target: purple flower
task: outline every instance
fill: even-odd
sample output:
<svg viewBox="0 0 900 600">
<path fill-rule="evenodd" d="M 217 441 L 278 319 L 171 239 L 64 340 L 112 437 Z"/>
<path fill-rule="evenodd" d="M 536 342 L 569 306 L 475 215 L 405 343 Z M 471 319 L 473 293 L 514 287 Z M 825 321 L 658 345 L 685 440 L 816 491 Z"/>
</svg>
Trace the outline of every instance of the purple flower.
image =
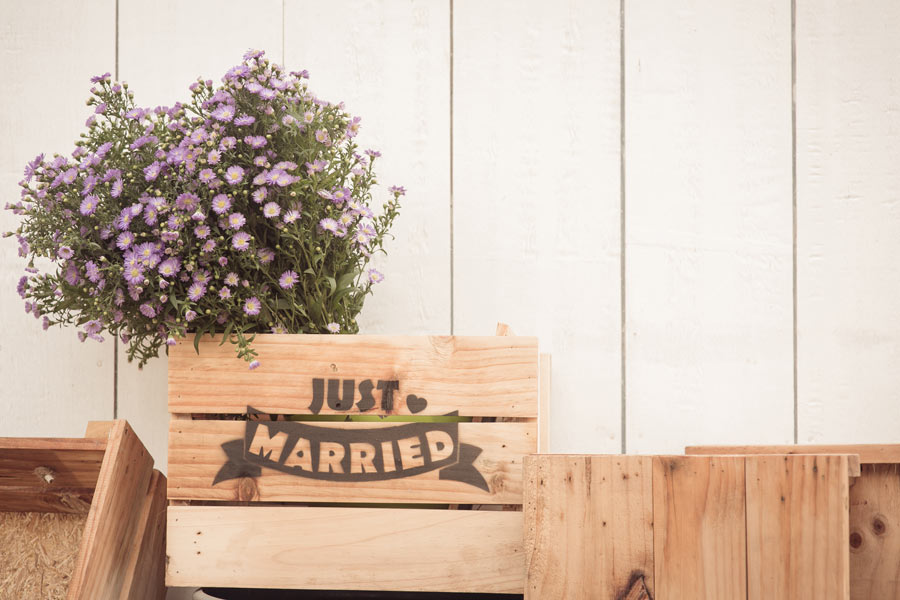
<svg viewBox="0 0 900 600">
<path fill-rule="evenodd" d="M 216 119 L 220 121 L 226 122 L 231 121 L 234 117 L 235 113 L 235 109 L 233 105 L 227 104 L 221 104 L 212 112 L 211 116 Z"/>
<path fill-rule="evenodd" d="M 226 182 L 230 185 L 235 185 L 239 183 L 243 180 L 244 174 L 244 169 L 239 166 L 235 165 L 228 168 L 226 172 L 225 177 Z"/>
<path fill-rule="evenodd" d="M 135 284 L 142 283 L 144 278 L 144 273 L 142 268 L 138 265 L 127 266 L 123 273 L 123 276 L 126 281 L 131 284 Z"/>
<path fill-rule="evenodd" d="M 350 198 L 350 190 L 347 188 L 341 188 L 332 192 L 332 200 L 337 204 L 341 204 L 346 201 Z"/>
<path fill-rule="evenodd" d="M 107 106 L 106 103 L 99 103 L 95 109 L 95 114 L 104 114 L 106 111 Z"/>
<path fill-rule="evenodd" d="M 249 233 L 243 232 L 237 232 L 232 238 L 232 246 L 236 249 L 240 251 L 244 251 L 249 248 L 249 244 L 251 237 Z"/>
<path fill-rule="evenodd" d="M 93 83 L 97 83 L 103 81 L 109 81 L 111 74 L 108 72 L 98 76 L 92 76 L 90 80 L 92 84 Z"/>
<path fill-rule="evenodd" d="M 17 286 L 17 292 L 23 300 L 26 296 L 27 284 L 28 276 L 22 276 L 19 280 Z"/>
<path fill-rule="evenodd" d="M 253 370 L 257 369 L 260 365 L 260 361 L 258 360 L 254 360 L 249 363 L 248 370 Z"/>
<path fill-rule="evenodd" d="M 334 219 L 330 218 L 323 218 L 319 223 L 320 228 L 326 231 L 333 233 L 338 233 L 338 223 Z"/>
<path fill-rule="evenodd" d="M 171 257 L 159 264 L 158 271 L 163 277 L 173 277 L 179 272 L 181 267 L 179 259 L 175 257 Z"/>
<path fill-rule="evenodd" d="M 331 333 L 335 333 L 335 334 L 340 332 L 340 325 L 334 322 L 333 322 L 326 324 L 326 329 Z"/>
<path fill-rule="evenodd" d="M 146 317 L 151 319 L 155 317 L 157 313 L 154 307 L 148 303 L 142 303 L 139 308 L 140 312 Z"/>
<path fill-rule="evenodd" d="M 231 206 L 231 200 L 227 195 L 223 194 L 217 194 L 212 200 L 212 210 L 218 214 L 222 214 L 229 210 Z"/>
<path fill-rule="evenodd" d="M 392 194 L 396 195 L 397 196 L 402 196 L 406 194 L 406 189 L 402 186 L 391 186 L 388 191 Z"/>
<path fill-rule="evenodd" d="M 102 324 L 99 320 L 96 319 L 88 321 L 84 326 L 85 333 L 91 334 L 95 334 L 99 333 L 102 329 Z"/>
<path fill-rule="evenodd" d="M 284 272 L 283 272 L 279 279 L 279 286 L 285 289 L 290 289 L 297 283 L 298 279 L 298 274 L 293 271 L 289 270 Z"/>
<path fill-rule="evenodd" d="M 234 119 L 234 124 L 238 126 L 247 126 L 252 125 L 255 121 L 255 117 L 247 115 L 242 115 Z"/>
<path fill-rule="evenodd" d="M 218 149 L 214 149 L 209 152 L 207 156 L 207 160 L 209 164 L 214 165 L 218 164 L 221 158 L 221 153 Z"/>
<path fill-rule="evenodd" d="M 177 342 L 174 337 L 170 336 L 166 338 L 166 345 L 169 346 L 174 346 L 178 343 Z"/>
<path fill-rule="evenodd" d="M 260 260 L 261 264 L 269 264 L 274 261 L 275 257 L 274 251 L 270 248 L 264 248 L 266 247 L 258 249 L 257 255 Z"/>
<path fill-rule="evenodd" d="M 81 202 L 79 210 L 82 215 L 87 216 L 92 215 L 95 211 L 97 207 L 99 202 L 99 198 L 95 195 L 88 195 Z"/>
<path fill-rule="evenodd" d="M 275 218 L 279 216 L 281 212 L 281 208 L 279 204 L 275 202 L 269 202 L 264 205 L 263 209 L 263 213 L 264 217 L 269 218 Z"/>
<path fill-rule="evenodd" d="M 270 100 L 274 99 L 276 95 L 275 91 L 268 88 L 263 88 L 265 89 L 260 90 L 258 95 L 264 100 Z"/>
<path fill-rule="evenodd" d="M 225 276 L 224 281 L 225 285 L 233 286 L 237 286 L 239 282 L 239 276 L 234 272 L 230 272 Z"/>
<path fill-rule="evenodd" d="M 176 208 L 180 209 L 186 212 L 192 212 L 198 208 L 200 199 L 194 193 L 187 192 L 179 195 L 176 200 Z"/>
<path fill-rule="evenodd" d="M 289 224 L 294 222 L 300 218 L 300 213 L 296 210 L 290 210 L 285 212 L 282 218 L 285 223 Z"/>
<path fill-rule="evenodd" d="M 259 135 L 255 136 L 246 136 L 243 141 L 250 146 L 255 149 L 261 148 L 266 146 L 267 142 L 266 137 Z"/>
<path fill-rule="evenodd" d="M 101 276 L 100 269 L 94 261 L 87 261 L 85 264 L 85 270 L 86 276 L 91 282 L 96 283 L 100 280 Z"/>
<path fill-rule="evenodd" d="M 226 136 L 220 141 L 219 148 L 221 151 L 225 151 L 231 149 L 235 147 L 237 142 L 236 138 L 232 136 Z"/>
<path fill-rule="evenodd" d="M 49 328 L 51 323 L 48 317 L 44 316 L 42 326 L 43 330 L 47 330 Z"/>
<path fill-rule="evenodd" d="M 227 299 L 231 298 L 231 292 L 230 288 L 226 287 L 223 287 L 219 290 L 218 295 L 220 299 Z"/>
<path fill-rule="evenodd" d="M 118 198 L 121 194 L 123 190 L 123 183 L 122 179 L 116 179 L 111 186 L 110 195 L 115 198 Z"/>
<path fill-rule="evenodd" d="M 210 253 L 215 249 L 216 245 L 215 241 L 211 239 L 207 239 L 201 247 L 201 251 L 205 253 Z"/>
<path fill-rule="evenodd" d="M 62 174 L 62 180 L 66 185 L 71 184 L 75 181 L 77 174 L 77 170 L 74 168 L 70 168 Z"/>
<path fill-rule="evenodd" d="M 375 269 L 370 269 L 367 271 L 369 282 L 374 284 L 382 282 L 384 279 L 384 275 Z"/>
<path fill-rule="evenodd" d="M 327 131 L 323 129 L 320 129 L 315 131 L 315 139 L 320 143 L 327 143 L 329 139 L 329 136 Z"/>
<path fill-rule="evenodd" d="M 240 212 L 235 212 L 228 216 L 228 226 L 232 229 L 238 229 L 246 223 L 246 218 Z"/>
<path fill-rule="evenodd" d="M 254 296 L 246 300 L 243 306 L 243 310 L 247 315 L 251 316 L 255 316 L 259 314 L 261 309 L 261 304 L 258 298 Z"/>
<path fill-rule="evenodd" d="M 185 312 L 185 319 L 188 323 L 189 322 L 193 321 L 197 316 L 196 312 L 192 310 L 189 310 Z"/>
<path fill-rule="evenodd" d="M 205 239 L 209 236 L 210 232 L 210 228 L 207 224 L 202 224 L 194 227 L 194 233 L 197 238 L 201 239 Z"/>
<path fill-rule="evenodd" d="M 206 288 L 203 284 L 199 283 L 193 283 L 188 289 L 188 298 L 192 301 L 197 301 L 204 296 L 206 292 Z"/>
<path fill-rule="evenodd" d="M 57 253 L 59 257 L 63 259 L 67 259 L 71 258 L 74 254 L 72 249 L 68 246 L 64 245 L 59 248 Z"/>
<path fill-rule="evenodd" d="M 267 194 L 267 188 L 261 187 L 255 190 L 252 195 L 253 201 L 258 204 L 263 202 L 262 201 L 266 198 Z"/>
<path fill-rule="evenodd" d="M 216 179 L 214 171 L 210 168 L 203 168 L 199 173 L 199 178 L 201 182 L 207 184 Z"/>
</svg>

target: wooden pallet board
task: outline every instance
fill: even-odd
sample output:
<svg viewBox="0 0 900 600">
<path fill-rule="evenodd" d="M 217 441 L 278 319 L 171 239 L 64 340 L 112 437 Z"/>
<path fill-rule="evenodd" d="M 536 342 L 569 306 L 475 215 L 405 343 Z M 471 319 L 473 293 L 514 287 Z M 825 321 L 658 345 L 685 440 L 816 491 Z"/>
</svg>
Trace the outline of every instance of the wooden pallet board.
<svg viewBox="0 0 900 600">
<path fill-rule="evenodd" d="M 168 510 L 168 555 L 167 584 L 173 586 L 201 586 L 324 589 L 372 590 L 497 593 L 521 593 L 524 586 L 523 518 L 521 512 L 309 507 L 268 507 L 170 506 Z"/>
<path fill-rule="evenodd" d="M 254 423 L 241 421 L 171 420 L 168 497 L 172 499 L 233 501 L 368 502 L 522 504 L 522 459 L 537 450 L 537 423 L 464 423 L 432 424 L 336 422 L 297 423 L 289 422 Z M 324 450 L 315 469 L 311 462 L 303 466 L 296 450 L 305 445 L 298 439 L 289 456 L 280 461 L 282 467 L 293 461 L 299 465 L 287 472 L 274 469 L 285 447 L 293 443 L 283 430 L 272 437 L 269 425 L 292 432 L 300 426 L 300 432 L 311 431 L 328 439 L 339 439 L 338 435 L 353 435 L 356 443 L 378 451 L 382 442 L 364 443 L 370 434 L 400 441 L 390 446 L 396 460 L 391 473 L 384 473 L 380 456 L 374 456 L 370 467 L 362 460 L 360 450 L 351 455 L 354 446 L 342 442 L 339 451 L 348 448 L 344 463 L 339 465 L 324 462 Z M 455 434 L 459 446 L 478 450 L 469 472 L 459 479 L 447 479 L 444 469 L 437 468 L 415 475 L 402 477 L 404 464 L 412 466 L 412 472 L 424 465 L 423 449 L 436 426 Z M 237 477 L 215 482 L 229 458 L 222 446 L 233 443 L 238 454 L 255 465 L 263 465 L 255 477 Z M 355 479 L 344 481 L 310 478 L 330 475 L 331 468 L 338 468 L 350 477 L 373 477 L 362 485 Z M 438 456 L 429 453 L 427 464 L 433 465 Z M 467 460 L 455 461 L 448 468 L 456 469 Z M 484 478 L 474 483 L 466 480 L 467 476 Z M 269 454 L 270 461 L 257 460 L 261 454 Z M 454 448 L 445 446 L 441 451 L 449 454 Z M 247 426 L 255 428 L 253 434 L 247 434 Z M 388 475 L 399 475 L 391 479 L 378 479 Z M 312 442 L 306 451 L 316 451 Z M 467 449 L 461 456 L 476 451 Z M 401 440 L 418 439 L 407 444 Z M 449 434 L 440 439 L 450 440 Z"/>
<path fill-rule="evenodd" d="M 685 454 L 690 455 L 704 454 L 709 455 L 742 455 L 765 454 L 841 454 L 858 456 L 858 462 L 862 464 L 900 464 L 900 444 L 866 444 L 816 445 L 805 444 L 801 445 L 764 445 L 760 446 L 740 445 L 688 446 L 685 450 Z"/>
<path fill-rule="evenodd" d="M 846 600 L 849 596 L 848 502 L 851 461 L 848 455 L 714 456 L 623 457 L 619 456 L 538 455 L 526 458 L 525 544 L 527 572 L 526 594 L 528 598 L 579 600 L 606 598 L 637 600 L 803 600 Z"/>
<path fill-rule="evenodd" d="M 849 484 L 847 456 L 783 456 L 774 455 L 746 457 L 747 597 L 751 600 L 763 600 L 781 598 L 795 600 L 843 600 L 849 597 Z"/>
<path fill-rule="evenodd" d="M 271 414 L 395 414 L 444 415 L 456 411 L 462 416 L 536 417 L 538 413 L 538 350 L 536 338 L 512 336 L 468 337 L 283 335 L 259 334 L 253 342 L 262 366 L 251 372 L 243 361 L 235 359 L 233 347 L 206 336 L 200 343 L 198 356 L 190 340 L 183 340 L 169 350 L 168 396 L 170 413 L 245 413 L 248 406 Z M 383 394 L 388 389 L 389 402 Z"/>
<path fill-rule="evenodd" d="M 612 457 L 608 460 L 598 460 L 593 457 L 571 457 L 564 455 L 545 457 L 528 456 L 525 461 L 525 544 L 527 579 L 526 600 L 546 600 L 576 598 L 621 598 L 630 590 L 644 586 L 653 590 L 653 564 L 652 459 L 648 457 Z"/>
<path fill-rule="evenodd" d="M 742 600 L 746 598 L 746 548 L 744 476 L 744 459 L 735 457 L 653 457 L 654 567 L 655 597 L 672 600 Z"/>
</svg>

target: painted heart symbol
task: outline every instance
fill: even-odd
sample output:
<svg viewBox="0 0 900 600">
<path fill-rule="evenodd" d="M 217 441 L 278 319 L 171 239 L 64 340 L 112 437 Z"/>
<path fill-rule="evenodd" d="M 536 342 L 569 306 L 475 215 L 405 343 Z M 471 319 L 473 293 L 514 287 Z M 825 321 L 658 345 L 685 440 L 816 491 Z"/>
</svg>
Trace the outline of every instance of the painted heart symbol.
<svg viewBox="0 0 900 600">
<path fill-rule="evenodd" d="M 423 397 L 419 397 L 414 394 L 409 394 L 406 399 L 406 403 L 407 407 L 411 413 L 415 414 L 420 412 L 424 410 L 427 406 L 427 399 Z"/>
</svg>

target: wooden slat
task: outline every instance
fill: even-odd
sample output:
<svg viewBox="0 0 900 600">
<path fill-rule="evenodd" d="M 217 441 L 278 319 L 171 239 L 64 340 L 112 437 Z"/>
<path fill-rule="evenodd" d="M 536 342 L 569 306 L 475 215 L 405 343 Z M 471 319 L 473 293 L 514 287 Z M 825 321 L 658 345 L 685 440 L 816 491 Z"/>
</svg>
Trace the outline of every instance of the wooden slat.
<svg viewBox="0 0 900 600">
<path fill-rule="evenodd" d="M 126 576 L 127 550 L 139 528 L 138 519 L 151 476 L 153 461 L 128 424 L 120 420 L 113 425 L 97 483 L 95 495 L 85 526 L 80 554 L 70 583 L 68 599 L 101 600 L 119 598 Z"/>
<path fill-rule="evenodd" d="M 193 586 L 206 585 L 275 588 L 329 589 L 504 593 L 522 593 L 524 587 L 523 518 L 520 512 L 304 507 L 192 507 L 168 508 L 168 549 L 167 586 Z"/>
<path fill-rule="evenodd" d="M 685 453 L 690 455 L 703 454 L 728 454 L 741 455 L 764 454 L 839 454 L 858 455 L 860 464 L 900 464 L 900 444 L 828 444 L 806 445 L 756 445 L 712 446 L 689 446 L 685 448 Z"/>
<path fill-rule="evenodd" d="M 309 414 L 313 396 L 313 378 L 354 380 L 357 387 L 353 397 L 358 403 L 362 397 L 359 388 L 362 381 L 399 381 L 399 390 L 393 394 L 393 408 L 385 411 L 381 404 L 381 391 L 373 389 L 374 405 L 366 414 L 409 414 L 416 411 L 406 401 L 411 394 L 428 402 L 417 414 L 441 415 L 456 411 L 467 416 L 537 417 L 538 381 L 537 339 L 529 337 L 424 337 L 293 335 L 257 335 L 253 343 L 262 366 L 250 372 L 245 363 L 235 358 L 233 347 L 227 343 L 221 346 L 217 340 L 206 338 L 200 343 L 200 356 L 196 354 L 191 341 L 184 339 L 169 351 L 169 411 L 175 413 L 245 413 L 248 405 L 267 413 Z M 355 405 L 348 411 L 336 411 L 324 401 L 320 413 L 345 414 L 360 413 Z"/>
<path fill-rule="evenodd" d="M 747 600 L 848 600 L 850 596 L 849 555 L 849 518 L 848 514 L 849 490 L 847 456 L 780 456 L 746 456 Z"/>
<path fill-rule="evenodd" d="M 532 455 L 525 458 L 525 546 L 527 579 L 525 597 L 529 600 L 586 600 L 623 598 L 633 589 L 653 590 L 653 531 L 652 458 L 629 456 L 594 456 Z"/>
<path fill-rule="evenodd" d="M 132 539 L 132 543 L 128 550 L 129 561 L 125 571 L 127 575 L 122 587 L 121 600 L 128 600 L 135 598 L 150 600 L 162 600 L 166 597 L 165 572 L 166 494 L 166 477 L 158 471 L 154 470 L 145 496 L 142 501 L 142 508 L 138 520 L 138 529 Z"/>
<path fill-rule="evenodd" d="M 734 448 L 735 452 L 704 452 L 700 451 L 686 452 L 687 455 L 696 456 L 769 456 L 777 457 L 792 456 L 837 456 L 846 457 L 847 471 L 846 476 L 853 478 L 860 477 L 862 461 L 861 463 L 859 455 L 855 454 L 845 454 L 840 452 L 806 453 L 767 452 L 749 453 L 739 452 L 740 447 L 723 447 L 723 449 Z M 695 450 L 705 448 L 703 447 L 696 447 Z"/>
<path fill-rule="evenodd" d="M 522 461 L 524 456 L 536 451 L 537 423 L 459 423 L 459 442 L 479 447 L 482 451 L 473 464 L 486 480 L 490 493 L 466 483 L 439 478 L 437 469 L 408 478 L 360 482 L 325 481 L 300 477 L 263 467 L 260 477 L 231 479 L 213 485 L 214 478 L 227 460 L 222 443 L 244 439 L 245 425 L 244 421 L 173 420 L 170 425 L 170 445 L 168 495 L 169 499 L 291 501 L 446 503 L 522 504 Z M 341 429 L 371 430 L 406 425 L 402 423 L 385 423 L 307 422 L 303 424 L 336 430 Z M 278 448 L 275 452 L 280 455 L 281 444 L 272 444 Z"/>
<path fill-rule="evenodd" d="M 740 457 L 658 457 L 653 458 L 654 569 L 655 597 L 665 600 L 744 600 L 746 596 L 746 552 L 744 459 Z"/>
<path fill-rule="evenodd" d="M 539 392 L 538 443 L 538 451 L 545 453 L 550 452 L 550 418 L 552 371 L 552 358 L 550 354 L 542 353 L 539 358 L 540 371 Z"/>
<path fill-rule="evenodd" d="M 896 465 L 864 465 L 861 477 L 850 487 L 850 522 L 849 526 L 850 596 L 852 600 L 900 600 L 900 467 Z"/>
</svg>

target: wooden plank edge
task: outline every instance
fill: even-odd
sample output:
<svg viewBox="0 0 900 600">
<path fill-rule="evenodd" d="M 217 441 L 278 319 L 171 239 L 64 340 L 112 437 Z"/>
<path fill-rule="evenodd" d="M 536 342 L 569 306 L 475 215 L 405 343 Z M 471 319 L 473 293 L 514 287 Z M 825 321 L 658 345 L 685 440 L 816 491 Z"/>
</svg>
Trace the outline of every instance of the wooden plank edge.
<svg viewBox="0 0 900 600">
<path fill-rule="evenodd" d="M 743 455 L 766 454 L 858 454 L 861 464 L 900 464 L 900 444 L 805 444 L 803 445 L 721 445 L 687 446 L 684 453 L 688 455 L 707 454 L 732 454 Z"/>
<path fill-rule="evenodd" d="M 166 597 L 165 574 L 166 493 L 166 476 L 154 469 L 142 505 L 138 522 L 138 528 L 133 539 L 133 544 L 129 550 L 129 561 L 126 570 L 127 575 L 122 588 L 121 600 L 141 597 L 150 600 L 162 600 Z"/>
<path fill-rule="evenodd" d="M 836 453 L 789 453 L 771 452 L 749 453 L 731 452 L 733 453 L 721 453 L 717 452 L 711 453 L 701 452 L 687 453 L 686 451 L 686 456 L 709 457 L 718 457 L 731 456 L 740 457 L 763 456 L 774 457 L 778 456 L 817 457 L 847 457 L 848 477 L 855 478 L 861 476 L 861 467 L 862 463 L 858 454 Z"/>
</svg>

